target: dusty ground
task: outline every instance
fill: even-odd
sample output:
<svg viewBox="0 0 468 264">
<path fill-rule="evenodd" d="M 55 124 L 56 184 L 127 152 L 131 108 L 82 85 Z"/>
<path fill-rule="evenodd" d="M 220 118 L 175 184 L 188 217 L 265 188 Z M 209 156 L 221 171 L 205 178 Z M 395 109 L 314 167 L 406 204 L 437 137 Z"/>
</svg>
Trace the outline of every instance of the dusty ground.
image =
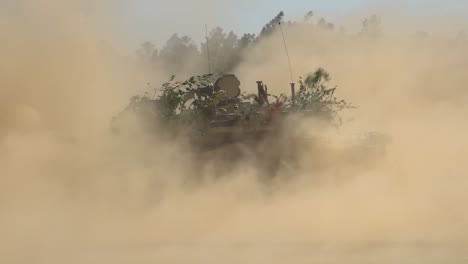
<svg viewBox="0 0 468 264">
<path fill-rule="evenodd" d="M 80 1 L 43 0 L 39 1 L 5 1 L 0 9 L 0 31 L 3 39 L 0 54 L 0 263 L 48 264 L 75 263 L 338 263 L 468 263 L 468 257 L 468 183 L 466 158 L 468 153 L 467 124 L 468 45 L 448 28 L 425 39 L 416 39 L 402 32 L 400 26 L 390 27 L 380 40 L 369 40 L 350 33 L 304 32 L 300 26 L 287 32 L 295 72 L 305 73 L 323 66 L 331 73 L 339 95 L 360 107 L 343 114 L 344 125 L 340 131 L 328 131 L 313 123 L 305 123 L 299 130 L 306 133 L 325 135 L 330 149 L 339 148 L 341 139 L 358 131 L 378 131 L 390 136 L 392 141 L 383 157 L 368 165 L 357 151 L 343 157 L 336 152 L 304 147 L 297 160 L 300 167 L 292 181 L 266 184 L 259 182 L 255 159 L 249 159 L 222 177 L 214 177 L 217 164 L 209 161 L 203 168 L 204 183 L 195 186 L 186 180 L 194 173 L 193 154 L 177 142 L 162 142 L 147 140 L 153 136 L 136 131 L 121 138 L 109 135 L 110 120 L 149 78 L 160 78 L 157 69 L 150 70 L 101 43 L 106 34 L 97 21 L 89 20 Z M 236 72 L 246 90 L 259 79 L 267 81 L 272 93 L 287 92 L 289 77 L 279 36 L 274 35 L 248 52 Z"/>
</svg>

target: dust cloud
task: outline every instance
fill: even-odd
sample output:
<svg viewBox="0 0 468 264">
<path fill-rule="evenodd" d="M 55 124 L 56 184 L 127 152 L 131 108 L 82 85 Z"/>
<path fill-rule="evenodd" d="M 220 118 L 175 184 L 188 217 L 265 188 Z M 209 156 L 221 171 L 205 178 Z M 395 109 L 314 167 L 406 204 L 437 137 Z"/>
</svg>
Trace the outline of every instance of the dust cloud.
<svg viewBox="0 0 468 264">
<path fill-rule="evenodd" d="M 343 114 L 344 125 L 338 130 L 325 130 L 309 123 L 301 127 L 308 133 L 325 133 L 330 145 L 339 148 L 338 140 L 365 131 L 378 131 L 391 137 L 384 156 L 370 163 L 369 156 L 353 152 L 351 161 L 337 156 L 335 152 L 307 149 L 300 157 L 301 170 L 295 173 L 294 180 L 267 185 L 258 181 L 255 163 L 248 160 L 221 178 L 210 177 L 214 164 L 206 163 L 202 185 L 194 186 L 187 181 L 193 173 L 193 155 L 180 144 L 161 141 L 136 129 L 132 134 L 116 137 L 109 133 L 109 122 L 135 92 L 135 85 L 150 77 L 134 61 L 119 54 L 102 41 L 98 25 L 87 19 L 79 5 L 61 1 L 26 1 L 10 4 L 0 11 L 0 31 L 3 37 L 0 59 L 0 263 L 240 263 L 417 263 L 466 263 L 468 231 L 466 156 L 468 151 L 466 116 L 468 55 L 467 40 L 434 36 L 419 38 L 403 35 L 382 36 L 378 39 L 320 30 L 306 31 L 299 26 L 285 29 L 295 73 L 304 73 L 322 66 L 330 72 L 339 95 L 357 106 Z M 277 32 L 244 55 L 244 61 L 236 70 L 245 90 L 258 79 L 265 81 L 273 92 L 288 92 L 289 74 L 280 36 Z"/>
</svg>

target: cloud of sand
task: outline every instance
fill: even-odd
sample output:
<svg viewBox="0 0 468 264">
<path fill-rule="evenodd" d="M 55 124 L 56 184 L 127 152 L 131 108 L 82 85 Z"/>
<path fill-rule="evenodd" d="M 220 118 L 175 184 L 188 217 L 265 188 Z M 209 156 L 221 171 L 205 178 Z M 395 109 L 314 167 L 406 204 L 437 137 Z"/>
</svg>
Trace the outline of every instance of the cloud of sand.
<svg viewBox="0 0 468 264">
<path fill-rule="evenodd" d="M 185 181 L 193 173 L 192 154 L 178 144 L 162 142 L 143 136 L 114 137 L 106 132 L 111 118 L 126 102 L 132 86 L 141 83 L 145 76 L 131 61 L 121 57 L 99 41 L 99 28 L 83 19 L 80 7 L 58 1 L 44 1 L 16 6 L 16 10 L 1 11 L 0 29 L 8 40 L 0 51 L 0 216 L 0 261 L 11 263 L 126 263 L 158 261 L 226 262 L 247 261 L 255 263 L 316 260 L 331 263 L 370 261 L 447 260 L 462 261 L 468 215 L 463 208 L 468 199 L 465 190 L 468 185 L 463 157 L 467 151 L 465 116 L 467 47 L 452 39 L 425 38 L 417 40 L 404 36 L 371 40 L 341 34 L 295 27 L 285 29 L 295 73 L 304 73 L 321 66 L 331 73 L 339 95 L 360 107 L 347 113 L 342 131 L 327 134 L 331 143 L 340 136 L 354 135 L 358 131 L 378 130 L 393 138 L 385 157 L 371 166 L 357 157 L 351 161 L 337 156 L 336 151 L 322 152 L 307 149 L 300 158 L 301 169 L 292 183 L 265 186 L 257 182 L 255 166 L 248 162 L 218 180 L 209 178 L 196 189 Z M 244 63 L 236 70 L 244 89 L 262 78 L 274 92 L 286 92 L 290 81 L 280 36 L 276 34 L 245 54 Z M 310 134 L 316 127 L 305 125 Z M 205 175 L 213 173 L 207 165 Z M 317 170 L 317 165 L 327 165 Z"/>
</svg>

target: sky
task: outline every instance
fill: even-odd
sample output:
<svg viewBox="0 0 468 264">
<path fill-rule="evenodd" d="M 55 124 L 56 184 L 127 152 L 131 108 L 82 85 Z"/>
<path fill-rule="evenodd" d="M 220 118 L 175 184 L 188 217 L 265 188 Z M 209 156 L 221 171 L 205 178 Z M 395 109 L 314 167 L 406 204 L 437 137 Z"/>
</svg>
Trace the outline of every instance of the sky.
<svg viewBox="0 0 468 264">
<path fill-rule="evenodd" d="M 137 46 L 145 41 L 150 41 L 161 47 L 171 34 L 176 33 L 189 36 L 198 41 L 203 40 L 205 29 L 205 23 L 210 28 L 221 25 L 226 31 L 233 30 L 240 35 L 244 33 L 258 33 L 263 25 L 273 18 L 280 11 L 284 11 L 287 19 L 294 19 L 303 16 L 307 11 L 313 10 L 317 20 L 323 16 L 329 21 L 339 25 L 346 25 L 347 28 L 358 29 L 363 19 L 375 13 L 390 20 L 390 16 L 400 16 L 397 20 L 402 22 L 411 20 L 414 30 L 422 30 L 430 23 L 438 24 L 445 28 L 445 23 L 451 23 L 455 31 L 461 31 L 467 26 L 468 8 L 468 0 L 357 0 L 253 0 L 200 0 L 196 1 L 188 0 L 137 0 L 133 1 L 119 0 L 98 1 L 90 0 L 80 0 L 86 2 L 87 11 L 93 19 L 97 20 L 110 34 L 119 38 L 122 46 L 128 48 Z"/>
</svg>

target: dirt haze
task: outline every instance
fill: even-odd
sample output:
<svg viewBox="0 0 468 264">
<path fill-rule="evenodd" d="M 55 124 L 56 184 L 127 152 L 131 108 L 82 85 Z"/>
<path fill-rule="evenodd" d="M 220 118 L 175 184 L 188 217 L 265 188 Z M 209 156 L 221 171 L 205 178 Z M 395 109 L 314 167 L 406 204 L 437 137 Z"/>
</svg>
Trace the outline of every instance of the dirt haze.
<svg viewBox="0 0 468 264">
<path fill-rule="evenodd" d="M 331 151 L 326 156 L 311 148 L 299 159 L 302 166 L 292 182 L 266 186 L 257 180 L 255 162 L 249 161 L 221 179 L 211 178 L 210 163 L 206 164 L 205 183 L 194 188 L 185 180 L 193 173 L 192 154 L 183 145 L 160 141 L 138 131 L 124 137 L 114 137 L 109 132 L 110 119 L 126 104 L 128 99 L 149 76 L 142 66 L 116 52 L 101 40 L 100 25 L 87 19 L 79 2 L 70 3 L 48 0 L 7 4 L 0 12 L 0 31 L 4 38 L 0 52 L 0 263 L 217 263 L 285 263 L 465 263 L 468 257 L 467 165 L 465 161 L 468 151 L 466 116 L 468 95 L 468 46 L 465 39 L 432 35 L 423 38 L 393 33 L 376 39 L 356 36 L 355 32 L 344 33 L 305 29 L 300 26 L 285 28 L 295 76 L 323 67 L 332 74 L 332 83 L 338 85 L 337 94 L 359 107 L 343 113 L 344 124 L 340 130 L 326 130 L 311 123 L 304 125 L 304 132 L 325 134 L 331 145 L 341 147 L 338 140 L 356 136 L 359 132 L 380 131 L 391 138 L 386 155 L 371 166 L 366 163 L 347 164 Z M 287 92 L 290 79 L 281 38 L 277 33 L 245 53 L 243 62 L 235 71 L 242 81 L 242 89 L 254 89 L 256 80 L 264 80 L 273 92 Z M 320 170 L 313 166 L 327 160 Z"/>
</svg>

